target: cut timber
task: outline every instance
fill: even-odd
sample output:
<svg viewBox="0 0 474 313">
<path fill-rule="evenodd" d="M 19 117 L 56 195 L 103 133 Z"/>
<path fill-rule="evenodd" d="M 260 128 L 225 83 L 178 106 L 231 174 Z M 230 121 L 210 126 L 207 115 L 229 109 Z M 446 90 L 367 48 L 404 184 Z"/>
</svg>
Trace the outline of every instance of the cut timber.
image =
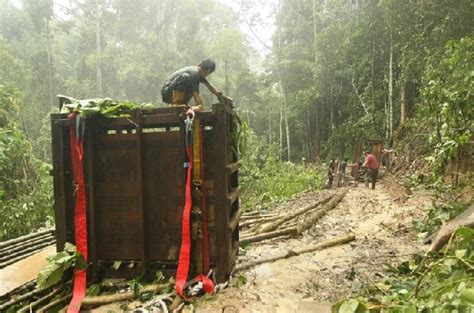
<svg viewBox="0 0 474 313">
<path fill-rule="evenodd" d="M 19 237 L 9 240 L 2 242 L 0 242 L 0 248 L 4 248 L 10 245 L 12 245 L 29 239 L 39 237 L 45 234 L 54 233 L 54 228 L 50 228 L 45 230 L 34 233 Z"/>
<path fill-rule="evenodd" d="M 467 227 L 474 228 L 474 205 L 472 205 L 462 213 L 452 220 L 447 223 L 443 225 L 433 234 L 426 239 L 425 243 L 432 243 L 428 251 L 438 251 L 448 242 L 452 235 L 455 230 L 460 227 Z"/>
<path fill-rule="evenodd" d="M 57 288 L 50 293 L 31 303 L 25 306 L 18 311 L 18 313 L 25 313 L 29 312 L 33 309 L 34 309 L 38 306 L 46 302 L 48 302 L 63 290 L 62 288 Z"/>
<path fill-rule="evenodd" d="M 240 238 L 239 243 L 240 244 L 245 244 L 262 241 L 268 239 L 284 236 L 289 235 L 296 236 L 298 233 L 298 229 L 295 227 L 291 228 L 288 228 L 281 230 L 260 234 L 253 236 L 246 237 Z"/>
<path fill-rule="evenodd" d="M 135 294 L 132 290 L 128 292 L 121 293 L 115 294 L 90 297 L 85 297 L 82 302 L 82 306 L 90 306 L 107 304 L 117 302 L 129 300 L 135 298 Z M 164 285 L 152 284 L 154 285 L 147 285 L 140 288 L 140 294 L 151 292 L 159 292 L 166 286 Z"/>
<path fill-rule="evenodd" d="M 324 202 L 330 199 L 328 203 L 323 206 L 322 208 L 312 215 L 300 225 L 296 227 L 286 228 L 282 230 L 271 231 L 264 233 L 253 235 L 246 237 L 241 237 L 239 241 L 240 244 L 245 244 L 262 241 L 268 239 L 279 237 L 287 235 L 298 236 L 304 231 L 308 229 L 317 221 L 323 216 L 330 210 L 337 206 L 338 203 L 342 200 L 345 195 L 346 191 L 345 191 L 320 201 Z"/>
<path fill-rule="evenodd" d="M 260 234 L 275 230 L 277 228 L 284 223 L 295 218 L 324 203 L 328 202 L 335 195 L 331 195 L 331 196 L 325 198 L 312 204 L 305 207 L 291 214 L 285 216 L 271 223 L 265 224 L 259 227 L 255 232 L 256 234 Z"/>
<path fill-rule="evenodd" d="M 10 307 L 14 305 L 30 299 L 34 297 L 42 294 L 46 292 L 48 290 L 46 289 L 34 289 L 33 291 L 20 295 L 19 296 L 12 299 L 11 300 L 0 305 L 0 312 L 2 312 Z"/>
<path fill-rule="evenodd" d="M 45 306 L 41 308 L 36 311 L 38 313 L 43 313 L 50 312 L 51 309 L 58 305 L 69 301 L 72 296 L 73 295 L 67 295 L 53 301 L 49 303 Z"/>
<path fill-rule="evenodd" d="M 240 227 L 245 227 L 254 224 L 268 222 L 276 220 L 280 218 L 279 216 L 274 216 L 272 217 L 262 217 L 251 219 L 247 219 L 240 223 L 239 224 Z"/>
<path fill-rule="evenodd" d="M 332 239 L 313 245 L 301 249 L 289 250 L 284 253 L 275 256 L 249 262 L 241 264 L 236 267 L 236 271 L 240 271 L 245 270 L 257 265 L 278 260 L 287 258 L 305 253 L 311 252 L 346 243 L 354 240 L 356 236 L 352 233 L 348 233 L 342 236 Z"/>
<path fill-rule="evenodd" d="M 298 227 L 298 235 L 302 233 L 304 231 L 308 229 L 317 221 L 329 211 L 335 207 L 336 207 L 339 202 L 343 199 L 346 193 L 346 191 L 344 191 L 336 195 L 325 205 L 313 215 L 311 215 L 308 219 L 303 222 L 301 226 Z"/>
</svg>

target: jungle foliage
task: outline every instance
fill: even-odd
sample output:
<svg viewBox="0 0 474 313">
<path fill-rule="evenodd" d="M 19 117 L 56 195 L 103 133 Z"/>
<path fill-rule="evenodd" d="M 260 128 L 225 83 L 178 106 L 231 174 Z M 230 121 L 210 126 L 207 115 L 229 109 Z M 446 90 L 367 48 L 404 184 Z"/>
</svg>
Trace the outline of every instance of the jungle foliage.
<svg viewBox="0 0 474 313">
<path fill-rule="evenodd" d="M 0 85 L 0 113 L 1 117 L 0 134 L 0 230 L 0 240 L 4 240 L 27 233 L 33 229 L 37 229 L 47 224 L 52 213 L 51 179 L 49 175 L 50 166 L 34 157 L 32 153 L 32 147 L 18 121 L 18 113 L 23 104 L 20 93 L 12 88 Z"/>
<path fill-rule="evenodd" d="M 362 297 L 355 299 L 344 300 L 336 304 L 333 308 L 333 312 L 341 313 L 386 312 L 396 313 L 409 312 L 471 312 L 474 305 L 474 230 L 470 228 L 459 228 L 452 236 L 446 248 L 442 252 L 420 256 L 415 259 L 401 263 L 397 268 L 391 268 L 391 274 L 382 282 L 376 283 L 368 289 L 366 297 Z"/>
</svg>

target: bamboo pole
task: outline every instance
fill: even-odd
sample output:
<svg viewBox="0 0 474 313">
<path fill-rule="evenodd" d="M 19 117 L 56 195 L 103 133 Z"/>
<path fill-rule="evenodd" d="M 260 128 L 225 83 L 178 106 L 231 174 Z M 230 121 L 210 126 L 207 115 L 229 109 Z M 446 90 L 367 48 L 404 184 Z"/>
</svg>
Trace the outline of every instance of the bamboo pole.
<svg viewBox="0 0 474 313">
<path fill-rule="evenodd" d="M 49 312 L 50 309 L 60 304 L 68 301 L 72 296 L 73 295 L 69 294 L 68 295 L 61 297 L 49 303 L 45 306 L 41 308 L 36 311 L 38 313 L 44 313 Z"/>
<path fill-rule="evenodd" d="M 30 245 L 26 246 L 21 249 L 9 250 L 0 256 L 0 263 L 2 263 L 18 256 L 20 256 L 28 253 L 29 252 L 35 251 L 55 243 L 55 238 L 53 238 L 48 241 L 43 242 L 36 244 L 30 246 Z"/>
<path fill-rule="evenodd" d="M 43 293 L 48 289 L 34 289 L 33 291 L 26 293 L 15 298 L 11 300 L 0 305 L 0 312 L 2 312 L 6 310 L 8 308 L 18 303 L 22 302 L 35 296 Z"/>
<path fill-rule="evenodd" d="M 82 302 L 82 306 L 90 306 L 107 304 L 117 302 L 129 300 L 134 298 L 136 294 L 132 291 L 108 295 L 106 295 L 89 297 L 85 297 Z M 140 294 L 150 292 L 159 292 L 166 286 L 161 284 L 153 284 L 151 285 L 147 285 L 142 287 L 139 291 Z"/>
<path fill-rule="evenodd" d="M 335 196 L 331 195 L 327 197 L 314 203 L 307 206 L 291 214 L 284 216 L 281 218 L 271 223 L 262 225 L 263 226 L 258 227 L 256 231 L 255 232 L 256 234 L 260 234 L 275 230 L 277 228 L 284 223 L 293 219 L 301 215 L 318 206 L 327 202 L 332 198 Z"/>
<path fill-rule="evenodd" d="M 21 242 L 9 245 L 2 248 L 0 248 L 0 255 L 8 251 L 20 248 L 31 244 L 38 243 L 49 240 L 50 239 L 55 238 L 53 234 L 45 234 L 34 238 L 28 239 Z"/>
<path fill-rule="evenodd" d="M 258 223 L 274 221 L 280 218 L 279 216 L 275 216 L 271 217 L 264 217 L 252 219 L 247 219 L 242 222 L 239 223 L 239 227 L 243 227 Z"/>
<path fill-rule="evenodd" d="M 260 241 L 273 238 L 289 235 L 295 236 L 298 234 L 298 230 L 296 226 L 292 228 L 288 228 L 276 231 L 264 233 L 265 234 L 259 234 L 254 236 L 244 237 L 239 239 L 239 244 L 242 244 L 241 245 Z"/>
<path fill-rule="evenodd" d="M 0 248 L 3 248 L 9 245 L 13 244 L 29 239 L 40 236 L 41 235 L 54 232 L 54 228 L 50 228 L 42 231 L 30 234 L 12 239 L 2 242 L 0 242 Z"/>
<path fill-rule="evenodd" d="M 347 243 L 355 239 L 355 235 L 352 233 L 348 233 L 344 235 L 333 239 L 324 241 L 320 243 L 309 246 L 305 248 L 292 250 L 288 250 L 284 253 L 279 254 L 275 256 L 261 259 L 241 264 L 236 267 L 236 272 L 245 270 L 260 264 L 271 262 L 282 259 L 290 258 L 290 257 L 299 255 L 305 253 L 311 252 L 324 249 L 330 247 L 342 244 Z"/>
<path fill-rule="evenodd" d="M 50 293 L 42 297 L 36 301 L 32 303 L 25 306 L 18 311 L 18 313 L 26 313 L 31 311 L 35 311 L 33 309 L 39 305 L 40 305 L 43 303 L 48 301 L 58 294 L 64 289 L 61 288 L 57 288 Z"/>
<path fill-rule="evenodd" d="M 345 191 L 338 194 L 336 195 L 324 206 L 313 215 L 302 223 L 302 225 L 298 227 L 298 235 L 302 233 L 304 231 L 308 229 L 317 221 L 323 216 L 330 210 L 337 206 L 337 205 L 344 197 L 346 193 L 346 191 Z"/>
</svg>

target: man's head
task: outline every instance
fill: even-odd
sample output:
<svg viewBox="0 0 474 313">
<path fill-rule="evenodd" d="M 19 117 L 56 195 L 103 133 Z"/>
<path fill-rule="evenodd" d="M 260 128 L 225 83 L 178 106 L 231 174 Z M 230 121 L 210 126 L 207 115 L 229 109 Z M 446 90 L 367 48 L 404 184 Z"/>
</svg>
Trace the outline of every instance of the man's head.
<svg viewBox="0 0 474 313">
<path fill-rule="evenodd" d="M 216 63 L 211 59 L 205 59 L 198 65 L 201 76 L 202 74 L 205 78 L 206 77 L 210 74 L 215 71 L 216 65 Z"/>
</svg>

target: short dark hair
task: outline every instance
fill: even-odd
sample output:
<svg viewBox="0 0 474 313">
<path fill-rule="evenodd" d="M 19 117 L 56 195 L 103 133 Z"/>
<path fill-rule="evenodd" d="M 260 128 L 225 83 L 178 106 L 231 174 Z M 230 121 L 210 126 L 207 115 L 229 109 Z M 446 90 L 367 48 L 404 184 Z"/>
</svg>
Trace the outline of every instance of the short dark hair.
<svg viewBox="0 0 474 313">
<path fill-rule="evenodd" d="M 202 61 L 198 66 L 204 70 L 208 71 L 210 73 L 214 72 L 216 67 L 216 63 L 211 59 L 206 59 Z"/>
</svg>

